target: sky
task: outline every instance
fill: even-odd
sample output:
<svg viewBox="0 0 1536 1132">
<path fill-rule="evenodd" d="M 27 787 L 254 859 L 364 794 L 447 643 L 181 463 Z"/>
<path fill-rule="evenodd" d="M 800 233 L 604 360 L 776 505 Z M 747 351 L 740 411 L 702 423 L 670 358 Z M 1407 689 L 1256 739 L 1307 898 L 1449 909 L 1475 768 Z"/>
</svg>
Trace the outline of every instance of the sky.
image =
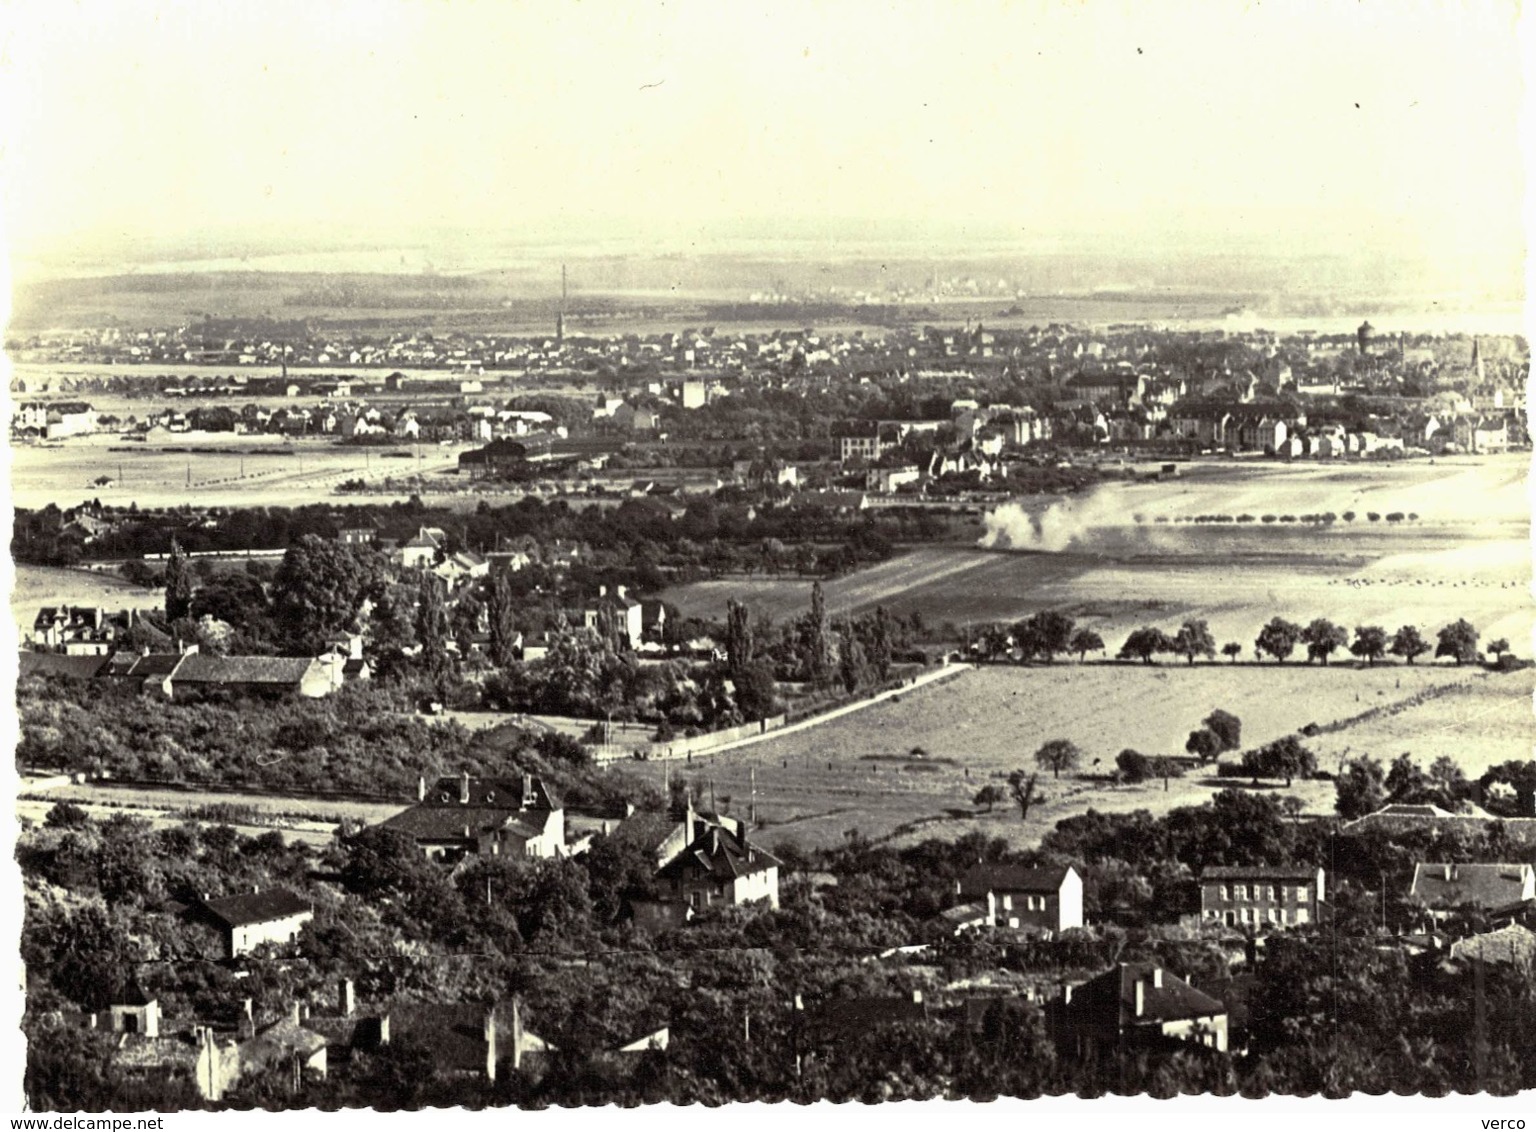
<svg viewBox="0 0 1536 1132">
<path fill-rule="evenodd" d="M 0 201 L 15 261 L 84 259 L 128 246 L 211 254 L 245 239 L 314 247 L 328 239 L 407 244 L 436 234 L 555 241 L 601 234 L 659 246 L 785 234 L 833 245 L 858 238 L 1017 241 L 1036 247 L 1247 248 L 1305 254 L 1352 242 L 1464 265 L 1508 264 L 1522 246 L 1521 77 L 1514 2 L 1119 3 L 936 1 L 527 3 L 266 0 L 260 3 L 2 0 Z"/>
</svg>

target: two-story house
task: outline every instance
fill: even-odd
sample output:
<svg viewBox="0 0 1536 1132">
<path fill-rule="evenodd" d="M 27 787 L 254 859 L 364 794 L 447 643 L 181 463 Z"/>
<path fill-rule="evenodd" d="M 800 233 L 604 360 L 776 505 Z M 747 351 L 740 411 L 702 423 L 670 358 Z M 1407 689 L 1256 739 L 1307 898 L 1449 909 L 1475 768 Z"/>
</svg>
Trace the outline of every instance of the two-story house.
<svg viewBox="0 0 1536 1132">
<path fill-rule="evenodd" d="M 472 777 L 465 771 L 458 776 L 445 776 L 429 787 L 423 778 L 418 785 L 418 803 L 384 822 L 382 827 L 408 833 L 428 857 L 455 861 L 469 854 L 542 858 L 560 857 L 566 853 L 564 811 L 539 778 L 524 774 L 520 781 Z"/>
<path fill-rule="evenodd" d="M 1318 922 L 1326 900 L 1325 873 L 1321 867 L 1209 867 L 1200 878 L 1202 920 L 1240 928 L 1256 934 L 1275 929 Z"/>
<path fill-rule="evenodd" d="M 1030 926 L 1044 929 L 1053 934 L 1083 925 L 1082 879 L 1073 867 L 1031 868 L 1008 865 L 976 865 L 956 882 L 956 892 L 962 903 L 977 903 L 986 908 L 988 922 L 995 926 L 1016 928 Z"/>
<path fill-rule="evenodd" d="M 744 823 L 738 823 L 734 831 L 714 824 L 706 824 L 693 840 L 655 873 L 653 898 L 630 900 L 637 926 L 658 929 L 687 923 L 697 912 L 713 907 L 742 905 L 763 902 L 772 908 L 778 908 L 779 859 L 751 843 Z"/>
<path fill-rule="evenodd" d="M 195 913 L 219 930 L 223 938 L 224 958 L 235 958 L 249 953 L 265 944 L 281 945 L 295 943 L 302 927 L 313 919 L 313 905 L 288 889 L 272 888 L 203 901 Z"/>
<path fill-rule="evenodd" d="M 1173 1040 L 1194 1042 L 1224 1052 L 1228 1047 L 1228 1019 L 1226 1005 L 1153 963 L 1123 963 L 1076 987 L 1067 987 L 1051 1012 L 1058 1049 L 1072 1049 L 1081 1057 L 1098 1050 L 1111 1052 L 1130 1046 Z"/>
</svg>

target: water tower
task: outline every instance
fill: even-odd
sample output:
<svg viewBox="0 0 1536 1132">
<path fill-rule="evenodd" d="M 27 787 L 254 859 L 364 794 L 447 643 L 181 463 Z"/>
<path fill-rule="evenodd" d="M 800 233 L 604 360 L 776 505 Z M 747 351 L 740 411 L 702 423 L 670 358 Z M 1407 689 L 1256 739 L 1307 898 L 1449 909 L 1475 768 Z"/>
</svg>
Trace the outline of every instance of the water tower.
<svg viewBox="0 0 1536 1132">
<path fill-rule="evenodd" d="M 1363 356 L 1368 354 L 1374 330 L 1369 322 L 1365 320 L 1357 330 L 1357 346 L 1359 354 Z"/>
</svg>

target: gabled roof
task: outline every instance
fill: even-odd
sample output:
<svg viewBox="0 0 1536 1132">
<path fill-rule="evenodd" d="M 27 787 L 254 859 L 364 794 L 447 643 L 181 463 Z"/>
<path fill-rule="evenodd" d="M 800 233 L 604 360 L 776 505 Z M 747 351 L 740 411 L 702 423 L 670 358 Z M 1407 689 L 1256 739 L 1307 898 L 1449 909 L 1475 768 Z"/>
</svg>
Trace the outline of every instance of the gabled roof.
<svg viewBox="0 0 1536 1132">
<path fill-rule="evenodd" d="M 315 662 L 313 658 L 305 657 L 230 656 L 224 657 L 194 653 L 183 658 L 183 663 L 172 673 L 175 683 L 218 684 L 261 684 L 287 686 L 298 684 Z"/>
<path fill-rule="evenodd" d="M 41 653 L 22 650 L 19 655 L 19 675 L 47 675 L 86 680 L 96 678 L 110 663 L 108 656 L 76 656 L 53 653 Z"/>
<path fill-rule="evenodd" d="M 329 1045 L 327 1037 L 288 1018 L 284 1019 L 268 1027 L 255 1037 L 241 1044 L 240 1053 L 243 1066 L 261 1068 L 285 1063 L 295 1054 L 307 1059 L 325 1048 Z"/>
<path fill-rule="evenodd" d="M 498 1003 L 493 1006 L 477 1004 L 393 1003 L 386 1013 L 390 1020 L 391 1042 L 407 1036 L 431 1053 L 437 1069 L 449 1072 L 485 1073 L 487 1066 L 486 1022 L 489 1015 L 495 1014 L 498 1052 L 513 1050 L 514 1030 L 511 1003 Z"/>
<path fill-rule="evenodd" d="M 675 858 L 658 871 L 659 878 L 684 880 L 706 877 L 719 881 L 726 881 L 778 866 L 780 862 L 777 858 L 740 837 L 716 826 L 705 830 Z"/>
<path fill-rule="evenodd" d="M 275 888 L 256 892 L 239 894 L 205 902 L 203 906 L 211 917 L 230 928 L 246 925 L 269 922 L 312 911 L 311 903 L 287 889 Z"/>
<path fill-rule="evenodd" d="M 1139 1022 L 1161 1022 L 1214 1016 L 1225 1013 L 1225 1005 L 1163 969 L 1158 986 L 1158 966 L 1152 963 L 1122 963 L 1074 989 L 1066 1007 L 1068 1015 L 1103 1023 L 1113 1021 L 1117 1024 L 1135 1024 Z M 1142 1012 L 1136 1013 L 1137 982 L 1142 982 Z"/>
<path fill-rule="evenodd" d="M 126 674 L 131 678 L 163 678 L 171 675 L 186 657 L 178 653 L 155 654 L 151 653 L 140 656 L 132 665 Z"/>
<path fill-rule="evenodd" d="M 1038 868 L 1006 865 L 976 865 L 961 878 L 961 895 L 983 896 L 993 891 L 1050 894 L 1058 893 L 1070 870 L 1070 866 Z"/>
<path fill-rule="evenodd" d="M 1451 908 L 1467 905 L 1493 910 L 1512 907 L 1532 898 L 1536 885 L 1531 864 L 1416 864 L 1409 897 L 1435 908 Z"/>
</svg>

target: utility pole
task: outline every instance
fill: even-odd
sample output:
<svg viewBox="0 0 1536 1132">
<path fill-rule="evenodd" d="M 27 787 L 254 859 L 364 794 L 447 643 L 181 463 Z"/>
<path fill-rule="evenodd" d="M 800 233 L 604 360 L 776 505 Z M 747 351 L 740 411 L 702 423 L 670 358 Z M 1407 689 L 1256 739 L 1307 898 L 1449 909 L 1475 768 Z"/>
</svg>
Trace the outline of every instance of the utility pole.
<svg viewBox="0 0 1536 1132">
<path fill-rule="evenodd" d="M 755 805 L 756 801 L 756 767 L 749 768 L 750 786 L 749 821 L 749 828 L 755 828 L 757 822 Z"/>
</svg>

